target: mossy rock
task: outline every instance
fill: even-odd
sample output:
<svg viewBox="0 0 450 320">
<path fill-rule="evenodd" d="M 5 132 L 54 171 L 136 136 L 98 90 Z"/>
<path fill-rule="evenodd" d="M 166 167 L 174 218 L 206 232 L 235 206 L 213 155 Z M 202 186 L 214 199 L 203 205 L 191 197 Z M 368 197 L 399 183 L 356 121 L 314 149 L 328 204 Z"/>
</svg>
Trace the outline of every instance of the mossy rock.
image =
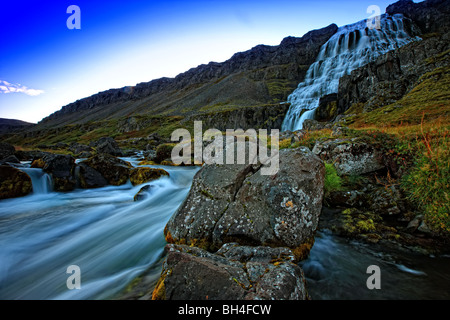
<svg viewBox="0 0 450 320">
<path fill-rule="evenodd" d="M 0 199 L 3 199 L 21 197 L 27 195 L 32 192 L 32 182 L 30 177 L 25 173 L 15 168 L 8 166 L 0 166 Z"/>
<path fill-rule="evenodd" d="M 143 167 L 139 167 L 141 168 L 136 168 L 131 170 L 130 175 L 130 179 L 131 183 L 135 186 L 138 185 L 161 178 L 163 176 L 169 176 L 168 172 L 162 169 L 149 168 Z"/>
<path fill-rule="evenodd" d="M 117 158 L 108 154 L 98 154 L 83 162 L 83 163 L 99 172 L 108 182 L 111 185 L 119 186 L 125 184 L 128 180 L 130 176 L 130 171 L 133 167 L 130 163 Z"/>
<path fill-rule="evenodd" d="M 162 144 L 157 147 L 156 149 L 156 153 L 155 162 L 160 163 L 163 161 L 171 158 L 172 149 L 177 145 L 173 143 L 165 143 L 167 144 Z"/>
<path fill-rule="evenodd" d="M 74 179 L 75 163 L 75 158 L 69 155 L 61 154 L 46 153 L 41 157 L 34 160 L 31 165 L 32 168 L 40 168 L 51 176 L 53 183 L 53 190 L 55 191 L 66 192 L 74 190 L 76 186 L 76 180 Z"/>
<path fill-rule="evenodd" d="M 153 161 L 149 160 L 144 160 L 140 162 L 139 161 L 138 165 L 155 165 L 157 164 Z"/>
</svg>

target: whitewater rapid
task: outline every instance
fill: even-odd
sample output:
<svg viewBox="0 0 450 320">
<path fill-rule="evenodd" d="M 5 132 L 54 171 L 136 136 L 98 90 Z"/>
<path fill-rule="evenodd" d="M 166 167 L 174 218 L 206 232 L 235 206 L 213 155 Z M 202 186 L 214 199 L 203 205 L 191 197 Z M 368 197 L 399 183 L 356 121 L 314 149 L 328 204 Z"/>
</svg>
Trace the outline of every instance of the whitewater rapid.
<svg viewBox="0 0 450 320">
<path fill-rule="evenodd" d="M 49 177 L 39 169 L 22 169 L 32 177 L 34 193 L 26 197 L 0 201 L 0 299 L 108 299 L 119 293 L 132 280 L 161 259 L 165 243 L 163 230 L 167 222 L 189 192 L 193 177 L 200 168 L 194 167 L 164 167 L 171 177 L 164 177 L 156 181 L 133 187 L 130 182 L 122 186 L 110 186 L 102 188 L 85 190 L 79 189 L 72 192 L 58 193 L 51 191 Z M 81 271 L 81 290 L 69 290 L 66 283 L 69 276 L 66 272 L 69 265 L 78 265 Z M 132 198 L 145 185 L 152 185 L 150 193 L 146 199 L 136 202 Z"/>
</svg>

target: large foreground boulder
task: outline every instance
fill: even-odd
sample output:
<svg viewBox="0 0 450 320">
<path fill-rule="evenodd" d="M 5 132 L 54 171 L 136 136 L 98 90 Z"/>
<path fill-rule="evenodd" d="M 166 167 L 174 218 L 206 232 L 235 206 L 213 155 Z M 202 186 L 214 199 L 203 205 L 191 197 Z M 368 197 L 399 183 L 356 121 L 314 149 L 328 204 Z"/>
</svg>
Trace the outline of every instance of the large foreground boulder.
<svg viewBox="0 0 450 320">
<path fill-rule="evenodd" d="M 254 300 L 258 299 L 267 300 L 304 300 L 308 298 L 305 286 L 305 278 L 303 272 L 299 266 L 293 263 L 294 259 L 293 254 L 288 248 L 253 247 L 243 247 L 231 242 L 223 246 L 217 253 L 213 254 L 199 248 L 182 245 L 167 245 L 166 250 L 168 254 L 163 266 L 161 277 L 152 295 L 153 300 Z"/>
<path fill-rule="evenodd" d="M 76 186 L 75 171 L 75 160 L 72 156 L 68 155 L 45 153 L 42 157 L 34 160 L 31 165 L 32 168 L 42 168 L 44 172 L 48 173 L 52 178 L 54 191 L 60 191 L 65 192 L 74 190 Z"/>
<path fill-rule="evenodd" d="M 19 197 L 27 195 L 32 192 L 32 182 L 30 177 L 25 173 L 15 168 L 8 166 L 4 165 L 0 165 L 0 199 L 12 198 Z"/>
<path fill-rule="evenodd" d="M 171 243 L 194 245 L 212 251 L 216 250 L 226 243 L 236 242 L 242 245 L 258 246 L 291 247 L 299 260 L 312 245 L 314 236 L 318 223 L 322 205 L 324 177 L 325 172 L 323 162 L 306 147 L 301 147 L 296 149 L 284 149 L 279 152 L 279 172 L 268 177 L 260 174 L 261 165 L 205 165 L 194 177 L 192 187 L 186 199 L 167 224 L 165 230 L 166 240 Z"/>
</svg>

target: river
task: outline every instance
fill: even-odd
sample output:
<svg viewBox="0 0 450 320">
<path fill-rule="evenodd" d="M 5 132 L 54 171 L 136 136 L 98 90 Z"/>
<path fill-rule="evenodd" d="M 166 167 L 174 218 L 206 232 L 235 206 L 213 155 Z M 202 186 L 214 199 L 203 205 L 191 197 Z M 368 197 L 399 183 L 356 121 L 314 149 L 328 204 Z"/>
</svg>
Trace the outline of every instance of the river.
<svg viewBox="0 0 450 320">
<path fill-rule="evenodd" d="M 160 260 L 165 243 L 163 232 L 166 223 L 187 195 L 193 178 L 199 167 L 163 167 L 171 175 L 146 184 L 153 186 L 149 195 L 146 199 L 137 202 L 133 201 L 134 196 L 144 185 L 134 187 L 129 183 L 125 185 L 61 193 L 52 192 L 50 188 L 45 186 L 47 178 L 38 168 L 31 174 L 36 192 L 26 197 L 0 201 L 0 299 L 107 299 L 113 297 L 119 292 L 132 280 Z M 70 275 L 65 272 L 70 265 L 79 266 L 81 273 L 81 290 L 69 290 L 66 283 Z M 131 161 L 136 165 L 135 159 L 124 159 Z"/>
<path fill-rule="evenodd" d="M 33 179 L 34 193 L 25 197 L 0 201 L 0 299 L 6 300 L 19 299 L 76 299 L 80 300 L 111 299 L 119 297 L 124 288 L 135 278 L 151 270 L 151 277 L 157 279 L 161 269 L 161 260 L 165 243 L 163 231 L 167 222 L 187 195 L 198 167 L 162 167 L 171 175 L 146 184 L 152 185 L 149 197 L 136 203 L 133 198 L 143 185 L 134 187 L 130 184 L 85 190 L 79 189 L 72 192 L 58 193 L 51 191 L 51 179 L 39 169 L 23 168 Z M 450 256 L 432 257 L 399 251 L 384 252 L 378 247 L 343 239 L 324 231 L 319 232 L 309 258 L 301 263 L 307 278 L 308 291 L 313 299 L 450 299 Z M 368 265 L 379 265 L 381 272 L 381 290 L 369 290 L 365 283 L 369 276 L 366 272 Z M 68 275 L 67 268 L 73 264 L 80 268 L 81 290 L 69 290 L 67 286 Z M 137 165 L 136 159 L 127 158 L 133 165 Z"/>
<path fill-rule="evenodd" d="M 375 245 L 347 239 L 334 235 L 330 232 L 324 230 L 317 233 L 315 243 L 310 253 L 309 258 L 300 264 L 304 271 L 307 281 L 308 292 L 313 300 L 439 300 L 443 299 L 450 300 L 450 255 L 432 256 L 394 247 L 384 248 L 380 245 Z M 377 265 L 380 269 L 380 289 L 368 289 L 366 282 L 373 273 L 367 273 L 368 266 Z"/>
</svg>

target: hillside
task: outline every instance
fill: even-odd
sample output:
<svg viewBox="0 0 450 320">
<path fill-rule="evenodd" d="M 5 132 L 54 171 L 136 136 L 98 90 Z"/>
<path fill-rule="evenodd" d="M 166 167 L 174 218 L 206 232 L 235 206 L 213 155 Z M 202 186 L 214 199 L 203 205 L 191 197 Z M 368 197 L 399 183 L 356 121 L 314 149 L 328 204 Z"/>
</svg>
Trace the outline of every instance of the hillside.
<svg viewBox="0 0 450 320">
<path fill-rule="evenodd" d="M 119 89 L 112 89 L 75 102 L 64 107 L 41 121 L 35 129 L 40 129 L 71 124 L 80 124 L 92 121 L 116 119 L 133 115 L 160 115 L 169 116 L 180 115 L 184 116 L 220 110 L 265 105 L 284 101 L 303 78 L 310 64 L 314 62 L 320 48 L 337 30 L 337 26 L 333 24 L 325 28 L 309 32 L 300 38 L 290 37 L 284 39 L 279 46 L 259 45 L 246 52 L 237 53 L 230 59 L 222 63 L 212 62 L 206 65 L 201 65 L 173 78 L 164 78 Z"/>
<path fill-rule="evenodd" d="M 14 119 L 10 119 L 0 118 L 0 134 L 4 134 L 13 132 L 19 130 L 29 128 L 35 125 L 36 124 L 26 122 L 24 121 Z"/>
</svg>

